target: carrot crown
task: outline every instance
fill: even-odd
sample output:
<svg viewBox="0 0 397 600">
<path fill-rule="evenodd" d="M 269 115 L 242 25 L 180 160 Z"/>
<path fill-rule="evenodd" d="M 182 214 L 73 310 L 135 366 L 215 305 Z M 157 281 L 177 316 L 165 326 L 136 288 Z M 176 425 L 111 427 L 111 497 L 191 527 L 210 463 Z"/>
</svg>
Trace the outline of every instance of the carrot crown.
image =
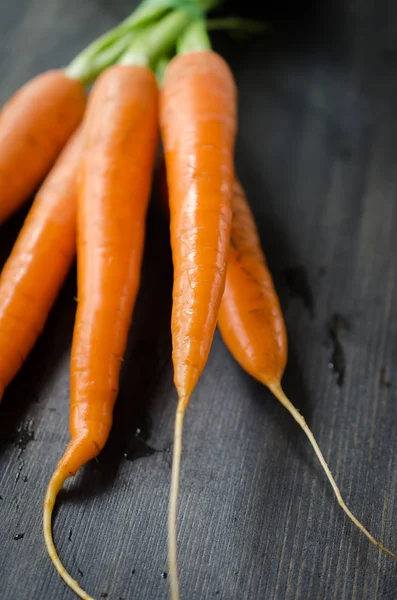
<svg viewBox="0 0 397 600">
<path fill-rule="evenodd" d="M 154 65 L 162 55 L 171 51 L 175 45 L 177 40 L 180 35 L 193 20 L 195 18 L 191 12 L 182 8 L 172 12 L 164 17 L 157 23 L 151 25 L 141 31 L 118 61 L 121 64 L 138 65 L 150 67 Z"/>
<path fill-rule="evenodd" d="M 107 68 L 115 63 L 140 65 L 155 68 L 160 82 L 166 66 L 165 58 L 169 60 L 176 53 L 210 49 L 210 42 L 206 30 L 226 30 L 239 36 L 260 33 L 268 29 L 268 25 L 252 20 L 247 20 L 234 17 L 218 18 L 206 21 L 206 14 L 222 4 L 223 0 L 143 0 L 136 10 L 120 23 L 91 43 L 73 59 L 65 69 L 66 74 L 84 84 L 90 84 Z"/>
<path fill-rule="evenodd" d="M 182 28 L 186 26 L 189 20 L 202 16 L 220 4 L 223 0 L 144 0 L 133 13 L 118 25 L 98 38 L 77 55 L 64 70 L 68 76 L 79 80 L 83 83 L 90 83 L 95 80 L 97 76 L 109 66 L 119 61 L 124 64 L 145 64 L 146 56 L 144 49 L 146 43 L 148 47 L 148 54 L 156 57 L 156 47 L 163 51 L 174 43 Z M 154 38 L 154 31 L 161 37 L 157 42 Z M 159 25 L 159 30 L 151 30 L 151 26 Z"/>
</svg>

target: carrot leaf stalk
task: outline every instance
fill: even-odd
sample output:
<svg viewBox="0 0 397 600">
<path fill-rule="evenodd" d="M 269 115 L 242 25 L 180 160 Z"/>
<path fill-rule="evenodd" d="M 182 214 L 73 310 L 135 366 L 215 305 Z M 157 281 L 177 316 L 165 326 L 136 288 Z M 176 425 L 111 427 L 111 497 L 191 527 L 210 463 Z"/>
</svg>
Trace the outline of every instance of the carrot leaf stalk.
<svg viewBox="0 0 397 600">
<path fill-rule="evenodd" d="M 87 46 L 84 50 L 79 53 L 65 69 L 69 77 L 77 79 L 85 83 L 90 83 L 104 70 L 117 61 L 122 54 L 132 42 L 138 32 L 149 25 L 158 21 L 169 12 L 172 5 L 170 0 L 149 0 L 141 3 L 136 10 L 117 26 L 104 34 Z"/>
<path fill-rule="evenodd" d="M 184 9 L 180 9 L 172 12 L 156 23 L 141 31 L 122 56 L 118 62 L 123 65 L 154 66 L 160 56 L 168 52 L 174 47 L 179 36 L 192 20 L 191 12 Z"/>
<path fill-rule="evenodd" d="M 164 22 L 164 27 L 160 27 L 158 34 L 165 44 L 167 27 L 171 39 L 175 41 L 171 23 L 182 19 L 181 15 L 173 17 L 175 13 L 183 13 L 190 15 L 190 18 L 196 18 L 205 14 L 220 4 L 220 0 L 156 0 L 146 0 L 140 4 L 136 10 L 118 25 L 102 35 L 91 43 L 82 51 L 78 54 L 64 70 L 70 78 L 77 79 L 83 83 L 90 83 L 107 68 L 119 60 L 122 55 L 132 44 L 131 53 L 136 41 L 139 48 L 140 33 L 156 24 L 163 24 L 163 20 L 170 16 L 172 20 Z M 152 45 L 156 43 L 151 35 L 146 42 Z M 139 64 L 135 56 L 135 63 L 130 62 L 130 64 Z M 152 35 L 157 35 L 156 28 Z"/>
<path fill-rule="evenodd" d="M 205 20 L 201 18 L 196 18 L 186 29 L 179 38 L 177 44 L 177 53 L 180 54 L 192 52 L 211 50 L 211 43 L 207 32 Z"/>
<path fill-rule="evenodd" d="M 171 59 L 168 55 L 162 55 L 155 64 L 154 69 L 158 83 L 161 86 L 162 83 L 165 75 L 165 73 Z"/>
</svg>

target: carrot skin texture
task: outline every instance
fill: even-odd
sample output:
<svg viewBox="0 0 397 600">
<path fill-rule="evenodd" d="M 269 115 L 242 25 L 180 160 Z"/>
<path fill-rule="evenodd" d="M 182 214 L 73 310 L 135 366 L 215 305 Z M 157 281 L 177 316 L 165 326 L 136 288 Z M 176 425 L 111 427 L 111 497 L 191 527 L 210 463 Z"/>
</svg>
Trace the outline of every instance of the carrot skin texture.
<svg viewBox="0 0 397 600">
<path fill-rule="evenodd" d="M 70 427 L 73 447 L 63 462 L 69 474 L 73 474 L 86 462 L 98 454 L 106 442 L 111 427 L 113 407 L 117 396 L 120 370 L 140 280 L 140 273 L 144 243 L 146 214 L 150 193 L 152 174 L 158 139 L 158 90 L 154 75 L 147 68 L 131 66 L 115 66 L 110 68 L 97 80 L 89 100 L 84 129 L 84 151 L 80 174 L 80 187 L 77 219 L 78 235 L 78 306 L 74 331 L 71 361 L 71 404 Z"/>
<path fill-rule="evenodd" d="M 75 254 L 77 181 L 77 175 L 81 154 L 81 131 L 77 130 L 65 147 L 39 190 L 0 277 L 0 400 L 6 386 L 11 382 L 35 343 L 43 328 L 49 312 L 67 275 Z"/>
<path fill-rule="evenodd" d="M 69 78 L 60 70 L 54 70 L 38 75 L 20 88 L 4 106 L 0 114 L 0 224 L 13 214 L 35 191 L 49 170 L 63 147 L 82 119 L 85 110 L 86 96 L 83 86 L 79 81 Z"/>
<path fill-rule="evenodd" d="M 173 59 L 167 68 L 160 97 L 160 123 L 166 164 L 169 195 L 171 244 L 174 268 L 172 323 L 174 378 L 180 401 L 186 405 L 204 367 L 208 357 L 216 324 L 220 302 L 224 288 L 231 221 L 232 184 L 234 177 L 233 153 L 236 130 L 236 87 L 230 69 L 221 57 L 212 50 L 182 54 Z"/>
<path fill-rule="evenodd" d="M 255 378 L 263 382 L 281 381 L 287 361 L 287 336 L 283 317 L 277 294 L 262 250 L 253 215 L 238 181 L 235 181 L 232 205 L 233 215 L 226 281 L 218 317 L 218 324 L 223 340 L 243 369 Z"/>
</svg>

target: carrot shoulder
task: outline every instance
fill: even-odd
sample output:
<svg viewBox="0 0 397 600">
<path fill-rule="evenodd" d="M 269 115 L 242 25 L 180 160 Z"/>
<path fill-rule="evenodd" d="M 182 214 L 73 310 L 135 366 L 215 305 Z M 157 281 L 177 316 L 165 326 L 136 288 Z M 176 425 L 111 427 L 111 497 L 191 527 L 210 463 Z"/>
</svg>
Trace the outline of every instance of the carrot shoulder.
<svg viewBox="0 0 397 600">
<path fill-rule="evenodd" d="M 86 100 L 84 88 L 80 82 L 69 77 L 60 70 L 54 70 L 39 75 L 20 88 L 4 106 L 0 114 L 0 224 L 18 209 L 36 189 L 51 167 L 63 147 L 82 119 Z"/>
<path fill-rule="evenodd" d="M 0 400 L 6 387 L 14 377 L 36 341 L 43 328 L 49 312 L 63 283 L 75 255 L 75 247 L 77 180 L 77 174 L 81 153 L 81 133 L 79 129 L 72 137 L 62 152 L 40 189 L 36 197 L 0 277 Z"/>
</svg>

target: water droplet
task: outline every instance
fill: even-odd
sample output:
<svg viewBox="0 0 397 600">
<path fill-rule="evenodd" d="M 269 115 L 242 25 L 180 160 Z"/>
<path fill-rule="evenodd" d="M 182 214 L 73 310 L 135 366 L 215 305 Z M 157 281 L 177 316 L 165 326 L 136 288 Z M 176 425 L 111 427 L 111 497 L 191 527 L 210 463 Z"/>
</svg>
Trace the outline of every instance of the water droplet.
<svg viewBox="0 0 397 600">
<path fill-rule="evenodd" d="M 20 453 L 24 452 L 27 446 L 34 438 L 33 423 L 33 419 L 29 419 L 18 425 L 17 430 L 18 434 L 19 434 L 18 438 L 17 443 Z"/>
<path fill-rule="evenodd" d="M 383 366 L 380 371 L 380 386 L 387 389 L 390 389 L 391 385 L 391 381 L 386 377 L 386 370 Z"/>
<path fill-rule="evenodd" d="M 128 448 L 124 451 L 123 455 L 127 460 L 132 461 L 142 458 L 151 456 L 161 451 L 154 448 L 145 443 L 142 439 L 136 436 L 130 444 Z"/>
<path fill-rule="evenodd" d="M 14 540 L 18 540 L 23 539 L 24 535 L 24 533 L 18 533 L 14 535 Z"/>
<path fill-rule="evenodd" d="M 167 579 L 167 572 L 162 572 L 161 574 L 161 578 L 163 579 Z"/>
<path fill-rule="evenodd" d="M 328 334 L 332 342 L 332 353 L 330 361 L 328 363 L 328 368 L 336 374 L 337 378 L 337 385 L 342 386 L 344 381 L 345 371 L 345 356 L 343 348 L 339 338 L 339 333 L 349 329 L 349 325 L 346 319 L 342 316 L 338 314 L 333 314 L 328 323 Z"/>
<path fill-rule="evenodd" d="M 22 480 L 25 484 L 28 480 L 28 477 L 26 475 L 24 476 L 23 476 Z"/>
</svg>

